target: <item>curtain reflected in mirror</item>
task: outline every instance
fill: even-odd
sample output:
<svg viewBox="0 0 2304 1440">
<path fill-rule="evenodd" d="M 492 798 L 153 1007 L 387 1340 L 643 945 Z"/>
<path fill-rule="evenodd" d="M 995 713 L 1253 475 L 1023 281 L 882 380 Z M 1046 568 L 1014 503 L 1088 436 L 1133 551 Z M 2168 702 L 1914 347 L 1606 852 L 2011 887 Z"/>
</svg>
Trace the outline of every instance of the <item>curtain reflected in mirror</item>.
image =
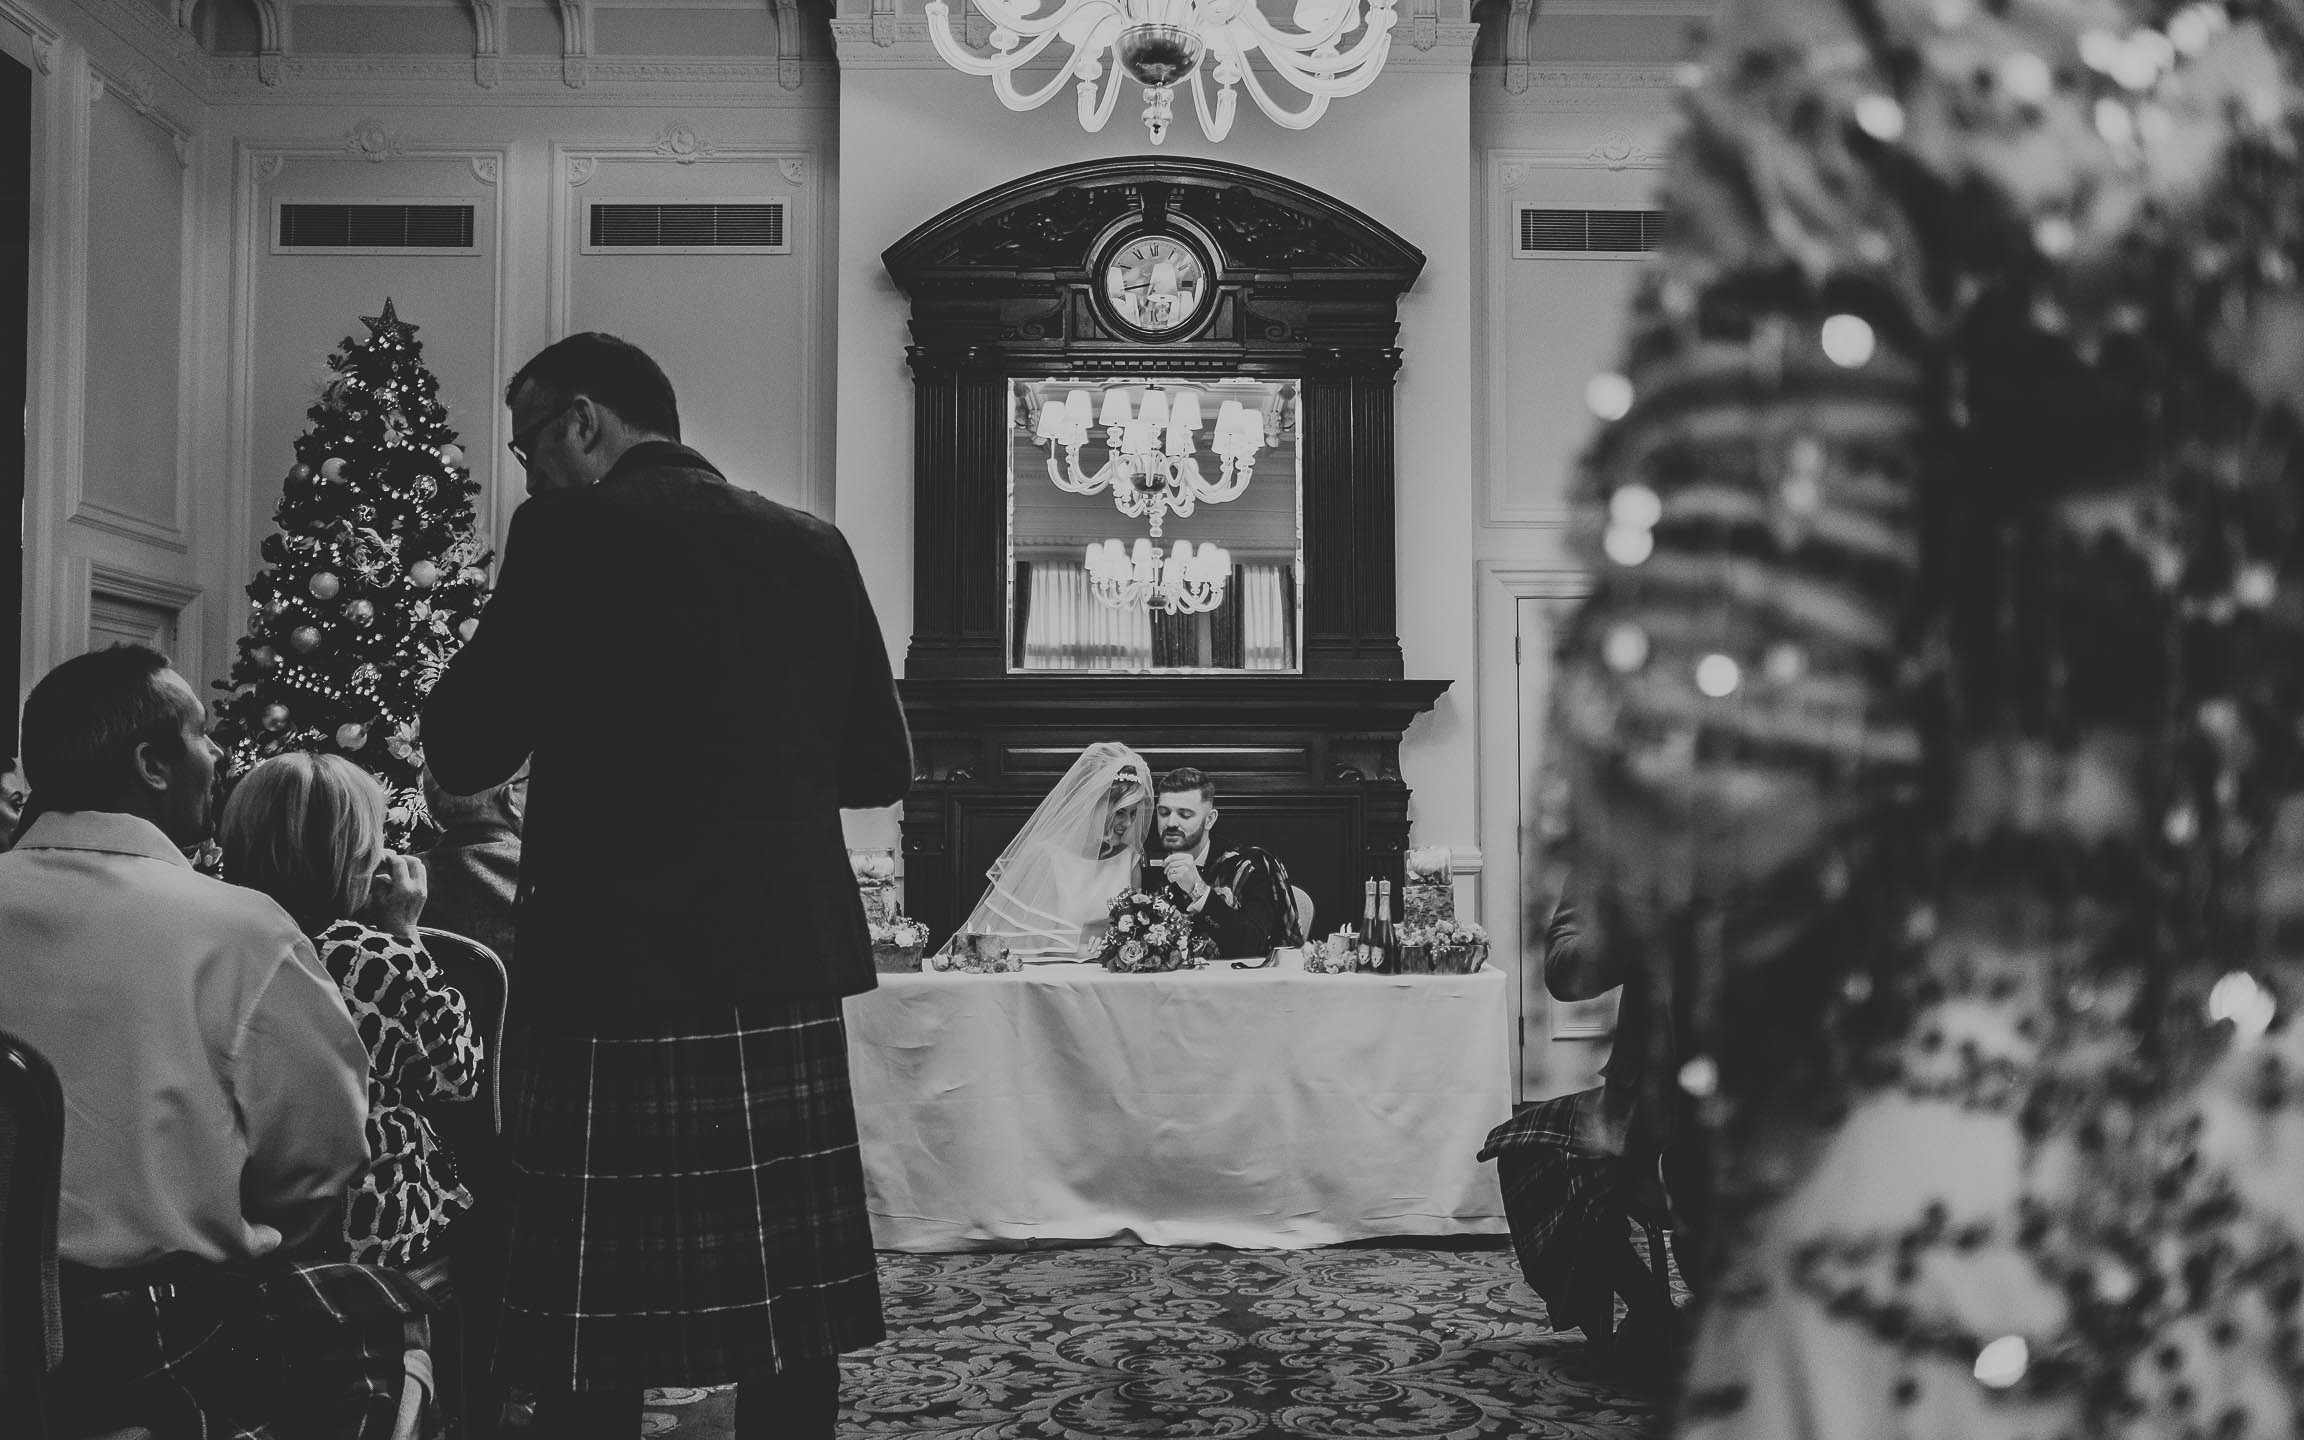
<svg viewBox="0 0 2304 1440">
<path fill-rule="evenodd" d="M 1302 561 L 1299 384 L 1286 379 L 1065 378 L 1015 380 L 1010 385 L 1009 558 L 1010 670 L 1300 672 Z"/>
</svg>

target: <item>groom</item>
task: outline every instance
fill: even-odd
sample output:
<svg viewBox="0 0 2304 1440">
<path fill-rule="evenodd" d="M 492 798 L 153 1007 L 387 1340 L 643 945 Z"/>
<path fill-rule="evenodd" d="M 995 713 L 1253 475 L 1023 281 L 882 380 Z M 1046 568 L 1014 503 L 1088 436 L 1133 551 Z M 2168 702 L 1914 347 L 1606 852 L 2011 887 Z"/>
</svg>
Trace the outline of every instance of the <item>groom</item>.
<svg viewBox="0 0 2304 1440">
<path fill-rule="evenodd" d="M 1163 858 L 1154 860 L 1167 897 L 1194 915 L 1196 928 L 1212 939 L 1221 958 L 1263 958 L 1276 946 L 1302 944 L 1288 872 L 1278 859 L 1257 846 L 1213 848 L 1211 829 L 1218 815 L 1214 784 L 1202 770 L 1186 767 L 1169 771 L 1158 781 L 1155 826 Z"/>
</svg>

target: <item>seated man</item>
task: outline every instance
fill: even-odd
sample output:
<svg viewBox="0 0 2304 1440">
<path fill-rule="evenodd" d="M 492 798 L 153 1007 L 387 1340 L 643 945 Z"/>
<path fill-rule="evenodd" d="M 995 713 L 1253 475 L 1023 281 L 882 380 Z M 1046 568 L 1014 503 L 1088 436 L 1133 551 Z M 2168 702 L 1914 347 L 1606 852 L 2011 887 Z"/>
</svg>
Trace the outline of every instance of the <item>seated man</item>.
<svg viewBox="0 0 2304 1440">
<path fill-rule="evenodd" d="M 1600 1073 L 1603 1085 L 1527 1106 L 1490 1133 L 1478 1159 L 1495 1159 L 1518 1257 L 1529 1285 L 1543 1297 L 1554 1329 L 1581 1328 L 1594 1352 L 1628 1380 L 1649 1380 L 1670 1373 L 1675 1315 L 1655 1303 L 1663 1283 L 1630 1246 L 1629 1223 L 1633 1205 L 1655 1214 L 1665 1207 L 1657 1176 L 1660 1140 L 1635 1103 L 1657 1038 L 1641 977 L 1616 948 L 1592 937 L 1567 898 L 1561 898 L 1545 928 L 1545 983 L 1554 1000 L 1586 1000 L 1622 987 L 1613 1048 Z M 1627 1302 L 1621 1333 L 1614 1322 L 1617 1297 Z"/>
<path fill-rule="evenodd" d="M 1254 846 L 1214 848 L 1212 827 L 1219 814 L 1213 780 L 1200 770 L 1188 767 L 1170 770 L 1158 782 L 1154 825 L 1161 851 L 1150 862 L 1169 898 L 1190 912 L 1224 958 L 1266 958 L 1274 947 L 1302 944 L 1292 888 L 1284 865 L 1268 852 Z"/>
<path fill-rule="evenodd" d="M 345 1186 L 366 1165 L 367 1053 L 337 989 L 292 919 L 266 896 L 198 875 L 182 852 L 209 837 L 217 750 L 205 735 L 200 700 L 160 653 L 141 646 L 116 646 L 61 663 L 30 692 L 23 715 L 23 767 L 39 795 L 36 816 L 0 861 L 0 1026 L 37 1048 L 57 1070 L 66 1106 L 58 1246 L 63 1263 L 65 1363 L 57 1378 L 65 1413 L 90 1429 L 142 1423 L 166 1434 L 387 1434 L 397 1407 L 405 1328 L 421 1304 L 365 1266 L 291 1263 L 288 1256 L 341 1253 Z"/>
</svg>

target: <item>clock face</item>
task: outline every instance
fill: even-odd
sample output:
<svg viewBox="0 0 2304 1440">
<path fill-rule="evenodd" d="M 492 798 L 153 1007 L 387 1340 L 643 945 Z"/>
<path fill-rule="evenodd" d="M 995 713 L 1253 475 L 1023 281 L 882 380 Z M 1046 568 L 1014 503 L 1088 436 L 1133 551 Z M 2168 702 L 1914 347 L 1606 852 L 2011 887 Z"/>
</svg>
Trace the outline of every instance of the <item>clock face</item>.
<svg viewBox="0 0 2304 1440">
<path fill-rule="evenodd" d="M 1176 237 L 1146 234 L 1124 244 L 1107 263 L 1104 280 L 1108 300 L 1120 319 L 1144 331 L 1165 332 L 1184 326 L 1198 314 L 1209 280 L 1205 263 L 1193 248 Z"/>
</svg>

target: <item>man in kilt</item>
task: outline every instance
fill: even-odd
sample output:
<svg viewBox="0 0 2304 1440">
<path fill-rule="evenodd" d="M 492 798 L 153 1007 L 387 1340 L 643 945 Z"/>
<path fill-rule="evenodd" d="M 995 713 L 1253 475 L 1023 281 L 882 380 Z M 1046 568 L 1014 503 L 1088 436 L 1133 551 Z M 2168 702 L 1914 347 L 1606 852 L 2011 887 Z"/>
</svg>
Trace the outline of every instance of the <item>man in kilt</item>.
<svg viewBox="0 0 2304 1440">
<path fill-rule="evenodd" d="M 738 1435 L 831 1436 L 837 1407 L 839 1354 L 877 1343 L 883 1333 L 840 1001 L 875 985 L 863 907 L 849 869 L 839 811 L 895 803 L 909 786 L 911 753 L 880 629 L 848 545 L 832 525 L 729 484 L 705 457 L 683 446 L 673 387 L 647 355 L 616 337 L 588 332 L 554 343 L 516 373 L 505 393 L 530 499 L 515 513 L 498 582 L 481 624 L 428 697 L 422 732 L 433 775 L 451 793 L 484 790 L 531 762 L 517 926 L 522 975 L 509 998 L 504 1081 L 508 1185 L 505 1293 L 498 1354 L 503 1379 L 538 1393 L 538 1428 L 561 1437 L 635 1435 L 645 1386 L 738 1383 Z M 620 783 L 603 788 L 601 755 L 619 755 Z"/>
<path fill-rule="evenodd" d="M 1582 1328 L 1594 1353 L 1628 1376 L 1643 1378 L 1668 1372 L 1675 1316 L 1654 1303 L 1663 1287 L 1630 1246 L 1629 1227 L 1634 1205 L 1659 1214 L 1666 1208 L 1659 1177 L 1661 1147 L 1654 1122 L 1635 1101 L 1653 1056 L 1652 1015 L 1636 973 L 1603 945 L 1588 944 L 1574 909 L 1565 899 L 1555 907 L 1546 931 L 1545 976 L 1548 992 L 1558 1000 L 1590 999 L 1622 985 L 1614 1047 L 1601 1073 L 1602 1085 L 1525 1107 L 1490 1133 L 1477 1159 L 1495 1159 L 1517 1254 L 1530 1286 L 1544 1299 L 1554 1329 Z M 1628 1302 L 1623 1331 L 1614 1325 L 1617 1296 Z"/>
</svg>

